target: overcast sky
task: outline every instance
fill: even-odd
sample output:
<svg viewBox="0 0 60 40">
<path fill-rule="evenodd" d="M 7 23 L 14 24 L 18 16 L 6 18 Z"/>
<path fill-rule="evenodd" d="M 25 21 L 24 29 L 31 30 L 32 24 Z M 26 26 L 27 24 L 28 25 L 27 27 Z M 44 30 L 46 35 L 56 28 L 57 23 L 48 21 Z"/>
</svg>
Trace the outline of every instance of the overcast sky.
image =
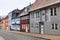
<svg viewBox="0 0 60 40">
<path fill-rule="evenodd" d="M 33 3 L 36 1 L 34 0 L 0 0 L 0 16 L 5 16 L 11 11 L 17 8 L 20 9 L 21 9 L 26 6 L 29 5 L 30 2 Z"/>
</svg>

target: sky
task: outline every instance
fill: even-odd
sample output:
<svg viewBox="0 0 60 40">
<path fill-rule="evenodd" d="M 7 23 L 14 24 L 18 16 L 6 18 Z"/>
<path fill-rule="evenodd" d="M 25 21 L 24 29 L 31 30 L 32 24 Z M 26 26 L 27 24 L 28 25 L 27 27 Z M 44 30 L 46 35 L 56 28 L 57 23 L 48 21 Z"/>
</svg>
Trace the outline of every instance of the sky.
<svg viewBox="0 0 60 40">
<path fill-rule="evenodd" d="M 0 0 L 0 16 L 4 16 L 9 15 L 7 14 L 13 10 L 19 8 L 17 9 L 21 9 L 25 7 L 31 3 L 29 2 L 34 3 L 36 1 L 34 0 Z"/>
</svg>

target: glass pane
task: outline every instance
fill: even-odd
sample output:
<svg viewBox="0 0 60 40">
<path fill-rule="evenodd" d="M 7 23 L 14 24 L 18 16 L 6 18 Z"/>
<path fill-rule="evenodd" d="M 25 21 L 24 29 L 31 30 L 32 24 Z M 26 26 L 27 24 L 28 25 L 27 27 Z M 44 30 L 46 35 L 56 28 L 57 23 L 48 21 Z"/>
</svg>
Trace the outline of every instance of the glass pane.
<svg viewBox="0 0 60 40">
<path fill-rule="evenodd" d="M 52 24 L 52 29 L 54 29 L 54 24 Z"/>
<path fill-rule="evenodd" d="M 55 28 L 57 31 L 58 27 L 57 29 L 57 24 L 55 24 Z"/>
<path fill-rule="evenodd" d="M 51 8 L 51 16 L 53 16 L 53 8 Z"/>
<path fill-rule="evenodd" d="M 56 16 L 57 15 L 56 12 L 56 8 L 54 8 L 54 15 Z"/>
</svg>

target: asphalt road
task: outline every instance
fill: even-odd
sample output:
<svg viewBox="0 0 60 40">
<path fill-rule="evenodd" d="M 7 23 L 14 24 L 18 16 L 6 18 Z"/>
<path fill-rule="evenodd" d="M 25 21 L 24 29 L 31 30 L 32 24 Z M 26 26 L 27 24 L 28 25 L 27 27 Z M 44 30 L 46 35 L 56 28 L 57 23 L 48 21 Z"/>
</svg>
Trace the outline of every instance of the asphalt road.
<svg viewBox="0 0 60 40">
<path fill-rule="evenodd" d="M 9 32 L 9 31 L 0 30 L 0 36 L 1 36 L 6 40 L 47 40 L 42 38 L 37 38 L 29 36 L 18 34 Z"/>
</svg>

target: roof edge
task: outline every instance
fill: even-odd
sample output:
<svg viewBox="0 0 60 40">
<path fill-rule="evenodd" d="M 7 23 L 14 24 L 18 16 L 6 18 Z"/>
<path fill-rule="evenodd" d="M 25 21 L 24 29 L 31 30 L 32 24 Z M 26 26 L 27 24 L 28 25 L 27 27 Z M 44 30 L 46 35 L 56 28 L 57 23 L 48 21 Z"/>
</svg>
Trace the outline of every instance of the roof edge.
<svg viewBox="0 0 60 40">
<path fill-rule="evenodd" d="M 59 1 L 46 5 L 42 6 L 32 10 L 29 10 L 29 12 L 36 10 L 49 6 L 59 3 L 60 3 L 60 1 L 58 0 Z"/>
</svg>

